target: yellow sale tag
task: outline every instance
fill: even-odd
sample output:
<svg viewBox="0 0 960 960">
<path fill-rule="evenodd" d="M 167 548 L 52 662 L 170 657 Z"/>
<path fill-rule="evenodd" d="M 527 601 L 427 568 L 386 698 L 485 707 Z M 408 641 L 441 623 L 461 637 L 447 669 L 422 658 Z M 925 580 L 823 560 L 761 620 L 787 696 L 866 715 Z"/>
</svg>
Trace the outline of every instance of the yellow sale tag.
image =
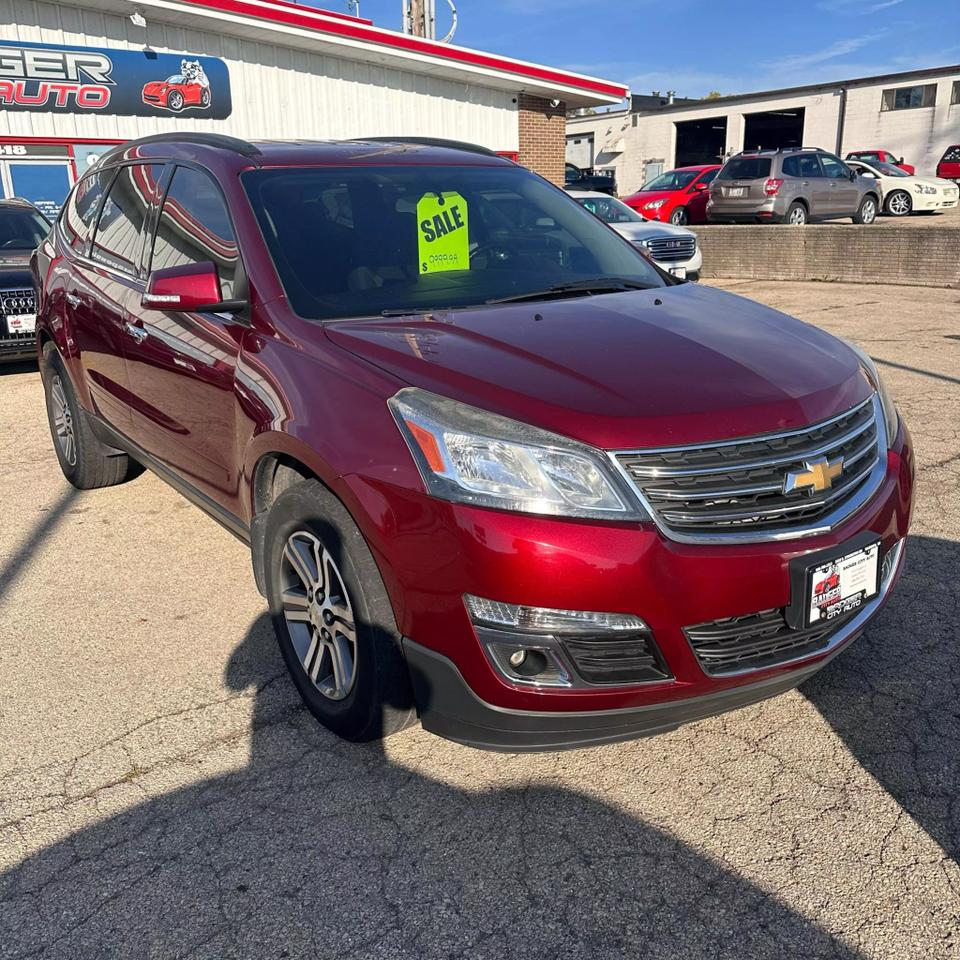
<svg viewBox="0 0 960 960">
<path fill-rule="evenodd" d="M 418 248 L 421 274 L 444 271 L 469 269 L 469 238 L 467 205 L 461 195 L 455 192 L 446 192 L 440 195 L 428 192 L 417 202 Z"/>
</svg>

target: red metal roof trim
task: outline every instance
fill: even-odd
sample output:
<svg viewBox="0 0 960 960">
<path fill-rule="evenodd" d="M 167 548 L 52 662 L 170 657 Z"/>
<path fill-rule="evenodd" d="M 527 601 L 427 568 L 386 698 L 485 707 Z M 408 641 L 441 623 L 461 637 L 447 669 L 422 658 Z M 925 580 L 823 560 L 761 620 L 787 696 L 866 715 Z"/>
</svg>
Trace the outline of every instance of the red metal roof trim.
<svg viewBox="0 0 960 960">
<path fill-rule="evenodd" d="M 192 5 L 283 23 L 320 32 L 483 68 L 582 90 L 620 99 L 626 96 L 628 91 L 626 87 L 562 72 L 554 69 L 515 61 L 478 51 L 454 47 L 414 36 L 379 29 L 352 18 L 342 21 L 338 18 L 328 19 L 328 12 L 278 0 L 273 0 L 270 7 L 253 4 L 240 0 L 183 0 Z"/>
<path fill-rule="evenodd" d="M 322 8 L 312 7 L 304 4 L 293 2 L 290 0 L 269 0 L 270 3 L 289 8 L 308 12 L 312 14 L 320 14 L 327 17 L 339 20 L 373 26 L 373 20 L 355 16 L 337 11 L 333 11 Z"/>
</svg>

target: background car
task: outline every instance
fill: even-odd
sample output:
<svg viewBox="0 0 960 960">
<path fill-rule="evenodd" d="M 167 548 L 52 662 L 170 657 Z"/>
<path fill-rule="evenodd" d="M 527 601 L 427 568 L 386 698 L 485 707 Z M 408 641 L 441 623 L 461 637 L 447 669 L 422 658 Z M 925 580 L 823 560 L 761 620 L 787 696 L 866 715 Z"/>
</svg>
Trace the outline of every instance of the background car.
<svg viewBox="0 0 960 960">
<path fill-rule="evenodd" d="M 847 164 L 866 178 L 872 178 L 879 183 L 882 193 L 882 210 L 893 216 L 905 216 L 913 212 L 937 212 L 957 206 L 960 195 L 960 188 L 954 182 L 944 179 L 919 177 L 908 174 L 900 168 L 886 163 L 850 160 Z"/>
<path fill-rule="evenodd" d="M 50 230 L 50 222 L 28 201 L 20 199 L 0 200 L 0 361 L 32 358 L 36 355 L 35 336 L 36 310 L 34 289 L 29 267 L 30 255 Z"/>
<path fill-rule="evenodd" d="M 617 191 L 617 185 L 615 177 L 604 174 L 597 174 L 568 162 L 565 165 L 565 181 L 564 188 L 568 190 L 592 190 L 615 196 Z"/>
<path fill-rule="evenodd" d="M 960 144 L 956 144 L 948 147 L 938 164 L 936 174 L 938 178 L 949 179 L 960 186 Z"/>
<path fill-rule="evenodd" d="M 848 152 L 845 159 L 848 160 L 859 160 L 872 163 L 875 162 L 886 163 L 899 168 L 912 175 L 916 173 L 915 166 L 905 163 L 902 156 L 898 157 L 890 151 L 880 149 L 878 150 L 864 150 Z"/>
<path fill-rule="evenodd" d="M 689 223 L 702 223 L 706 221 L 706 208 L 709 186 L 721 168 L 721 164 L 693 166 L 678 168 L 658 176 L 624 199 L 625 203 L 648 219 L 666 222 L 679 226 Z"/>
<path fill-rule="evenodd" d="M 694 232 L 682 227 L 658 223 L 648 220 L 621 201 L 598 192 L 570 191 L 571 195 L 583 206 L 614 229 L 655 261 L 661 268 L 682 279 L 698 280 L 702 265 L 702 255 Z"/>
<path fill-rule="evenodd" d="M 711 186 L 707 215 L 714 222 L 740 222 L 804 224 L 811 220 L 826 220 L 850 217 L 856 224 L 874 223 L 880 207 L 880 188 L 876 180 L 862 177 L 837 157 L 818 148 L 786 148 L 776 150 L 743 152 L 728 159 Z"/>
</svg>

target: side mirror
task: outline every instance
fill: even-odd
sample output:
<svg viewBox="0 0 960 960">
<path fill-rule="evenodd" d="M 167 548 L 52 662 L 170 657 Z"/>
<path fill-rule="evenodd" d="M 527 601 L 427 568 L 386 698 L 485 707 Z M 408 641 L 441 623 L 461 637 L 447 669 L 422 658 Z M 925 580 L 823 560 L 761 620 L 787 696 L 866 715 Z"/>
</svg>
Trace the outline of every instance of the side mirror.
<svg viewBox="0 0 960 960">
<path fill-rule="evenodd" d="M 200 262 L 155 270 L 149 276 L 146 289 L 141 297 L 141 304 L 144 308 L 164 311 L 187 312 L 235 312 L 245 307 L 245 301 L 237 300 L 223 301 L 217 269 L 211 261 Z"/>
<path fill-rule="evenodd" d="M 849 169 L 849 179 L 854 182 L 857 178 L 861 173 L 855 169 Z"/>
<path fill-rule="evenodd" d="M 698 182 L 693 185 L 693 190 L 696 192 L 703 192 L 708 190 L 708 184 L 702 182 Z"/>
<path fill-rule="evenodd" d="M 898 165 L 902 165 L 904 162 L 904 157 L 901 156 L 898 161 L 897 160 Z"/>
</svg>

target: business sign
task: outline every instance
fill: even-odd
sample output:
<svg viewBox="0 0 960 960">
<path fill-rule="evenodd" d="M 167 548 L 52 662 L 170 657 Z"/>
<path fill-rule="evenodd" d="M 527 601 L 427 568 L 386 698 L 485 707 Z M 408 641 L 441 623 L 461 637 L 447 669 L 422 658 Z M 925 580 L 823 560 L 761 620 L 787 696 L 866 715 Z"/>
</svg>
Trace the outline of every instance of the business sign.
<svg viewBox="0 0 960 960">
<path fill-rule="evenodd" d="M 135 116 L 184 116 L 223 119 L 232 113 L 228 68 L 221 59 L 180 54 L 43 44 L 0 42 L 0 109 L 32 112 Z"/>
</svg>

